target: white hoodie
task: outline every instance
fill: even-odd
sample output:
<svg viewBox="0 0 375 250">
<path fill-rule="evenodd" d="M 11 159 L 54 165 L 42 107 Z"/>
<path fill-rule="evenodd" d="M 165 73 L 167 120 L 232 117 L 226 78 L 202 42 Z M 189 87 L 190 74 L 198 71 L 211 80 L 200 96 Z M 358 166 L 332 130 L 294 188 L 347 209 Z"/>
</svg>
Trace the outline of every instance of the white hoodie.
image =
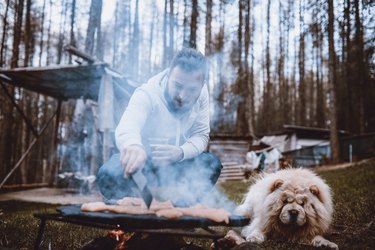
<svg viewBox="0 0 375 250">
<path fill-rule="evenodd" d="M 203 87 L 199 97 L 191 110 L 178 117 L 168 110 L 167 102 L 163 94 L 167 84 L 168 69 L 153 77 L 146 83 L 137 88 L 132 96 L 126 109 L 115 131 L 116 144 L 120 152 L 125 146 L 136 145 L 141 145 L 145 148 L 147 153 L 149 153 L 149 138 L 167 138 L 169 144 L 180 146 L 184 154 L 183 160 L 193 158 L 203 152 L 206 148 L 208 143 L 210 130 L 209 121 L 209 96 L 206 83 Z"/>
</svg>

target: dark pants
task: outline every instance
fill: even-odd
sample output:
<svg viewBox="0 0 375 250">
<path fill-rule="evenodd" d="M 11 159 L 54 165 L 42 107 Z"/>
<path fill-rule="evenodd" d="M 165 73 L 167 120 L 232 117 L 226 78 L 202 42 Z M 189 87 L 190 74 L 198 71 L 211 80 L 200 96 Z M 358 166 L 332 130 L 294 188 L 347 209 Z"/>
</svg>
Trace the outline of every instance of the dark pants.
<svg viewBox="0 0 375 250">
<path fill-rule="evenodd" d="M 170 200 L 176 205 L 183 206 L 197 203 L 202 199 L 204 195 L 208 193 L 216 183 L 222 168 L 221 162 L 216 155 L 209 153 L 203 153 L 195 158 L 175 163 L 169 166 L 158 167 L 153 165 L 151 161 L 147 161 L 145 166 L 142 170 L 148 181 L 147 185 L 151 190 L 155 198 L 159 200 Z M 139 193 L 134 183 L 128 179 L 124 178 L 124 171 L 120 162 L 120 154 L 116 154 L 99 169 L 97 176 L 97 183 L 100 190 L 103 195 L 107 200 L 116 199 L 120 199 L 126 196 L 137 197 Z"/>
</svg>

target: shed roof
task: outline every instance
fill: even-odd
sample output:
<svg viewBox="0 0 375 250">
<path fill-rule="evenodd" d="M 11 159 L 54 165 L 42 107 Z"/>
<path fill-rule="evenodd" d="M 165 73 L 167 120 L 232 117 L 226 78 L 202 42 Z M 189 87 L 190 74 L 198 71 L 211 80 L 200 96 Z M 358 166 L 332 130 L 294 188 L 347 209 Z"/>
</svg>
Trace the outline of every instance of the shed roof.
<svg viewBox="0 0 375 250">
<path fill-rule="evenodd" d="M 309 127 L 293 125 L 285 125 L 283 126 L 287 133 L 291 133 L 292 132 L 296 133 L 297 137 L 301 138 L 318 139 L 325 139 L 329 140 L 330 134 L 330 129 L 313 127 Z M 348 131 L 340 130 L 338 132 L 339 136 L 346 136 L 350 134 Z"/>
<path fill-rule="evenodd" d="M 0 68 L 0 79 L 10 84 L 62 100 L 71 99 L 76 99 L 82 97 L 90 99 L 97 100 L 100 84 L 101 77 L 104 75 L 107 64 L 103 63 L 95 63 L 93 64 L 71 65 L 60 66 L 62 65 L 43 67 L 33 67 L 9 69 Z"/>
</svg>

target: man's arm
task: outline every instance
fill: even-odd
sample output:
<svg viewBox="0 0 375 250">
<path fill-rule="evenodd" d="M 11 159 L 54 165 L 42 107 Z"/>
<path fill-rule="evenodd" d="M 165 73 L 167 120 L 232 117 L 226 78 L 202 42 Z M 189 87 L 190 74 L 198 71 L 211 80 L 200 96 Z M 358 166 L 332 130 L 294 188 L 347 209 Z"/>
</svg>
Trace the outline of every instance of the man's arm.
<svg viewBox="0 0 375 250">
<path fill-rule="evenodd" d="M 152 109 L 152 104 L 151 99 L 145 91 L 137 89 L 132 96 L 126 109 L 115 131 L 116 144 L 119 150 L 121 155 L 120 157 L 122 165 L 124 168 L 124 175 L 126 176 L 143 167 L 145 163 L 147 156 L 142 144 L 141 132 Z"/>
<path fill-rule="evenodd" d="M 206 148 L 208 144 L 209 138 L 210 127 L 209 122 L 210 122 L 209 117 L 209 96 L 208 92 L 207 85 L 204 85 L 202 91 L 202 96 L 199 98 L 200 104 L 198 115 L 193 125 L 190 130 L 190 136 L 187 140 L 181 147 L 184 157 L 183 155 L 183 160 L 193 158 L 198 155 L 202 153 Z"/>
</svg>

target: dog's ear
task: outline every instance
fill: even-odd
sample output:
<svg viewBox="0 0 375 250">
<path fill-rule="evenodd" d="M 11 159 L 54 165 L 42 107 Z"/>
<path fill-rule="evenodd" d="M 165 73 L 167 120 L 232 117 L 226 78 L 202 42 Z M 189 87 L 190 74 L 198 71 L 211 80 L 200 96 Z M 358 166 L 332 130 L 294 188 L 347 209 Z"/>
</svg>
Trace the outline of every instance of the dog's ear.
<svg viewBox="0 0 375 250">
<path fill-rule="evenodd" d="M 313 186 L 309 186 L 311 187 L 309 188 L 311 193 L 318 197 L 319 197 L 319 194 L 320 192 L 317 186 L 315 185 L 311 185 Z"/>
<path fill-rule="evenodd" d="M 273 192 L 281 186 L 284 182 L 283 180 L 279 179 L 277 179 L 273 184 L 271 187 L 270 191 Z"/>
<path fill-rule="evenodd" d="M 321 202 L 323 202 L 323 198 L 318 187 L 315 185 L 311 185 L 309 189 L 311 193 L 317 197 Z"/>
</svg>

